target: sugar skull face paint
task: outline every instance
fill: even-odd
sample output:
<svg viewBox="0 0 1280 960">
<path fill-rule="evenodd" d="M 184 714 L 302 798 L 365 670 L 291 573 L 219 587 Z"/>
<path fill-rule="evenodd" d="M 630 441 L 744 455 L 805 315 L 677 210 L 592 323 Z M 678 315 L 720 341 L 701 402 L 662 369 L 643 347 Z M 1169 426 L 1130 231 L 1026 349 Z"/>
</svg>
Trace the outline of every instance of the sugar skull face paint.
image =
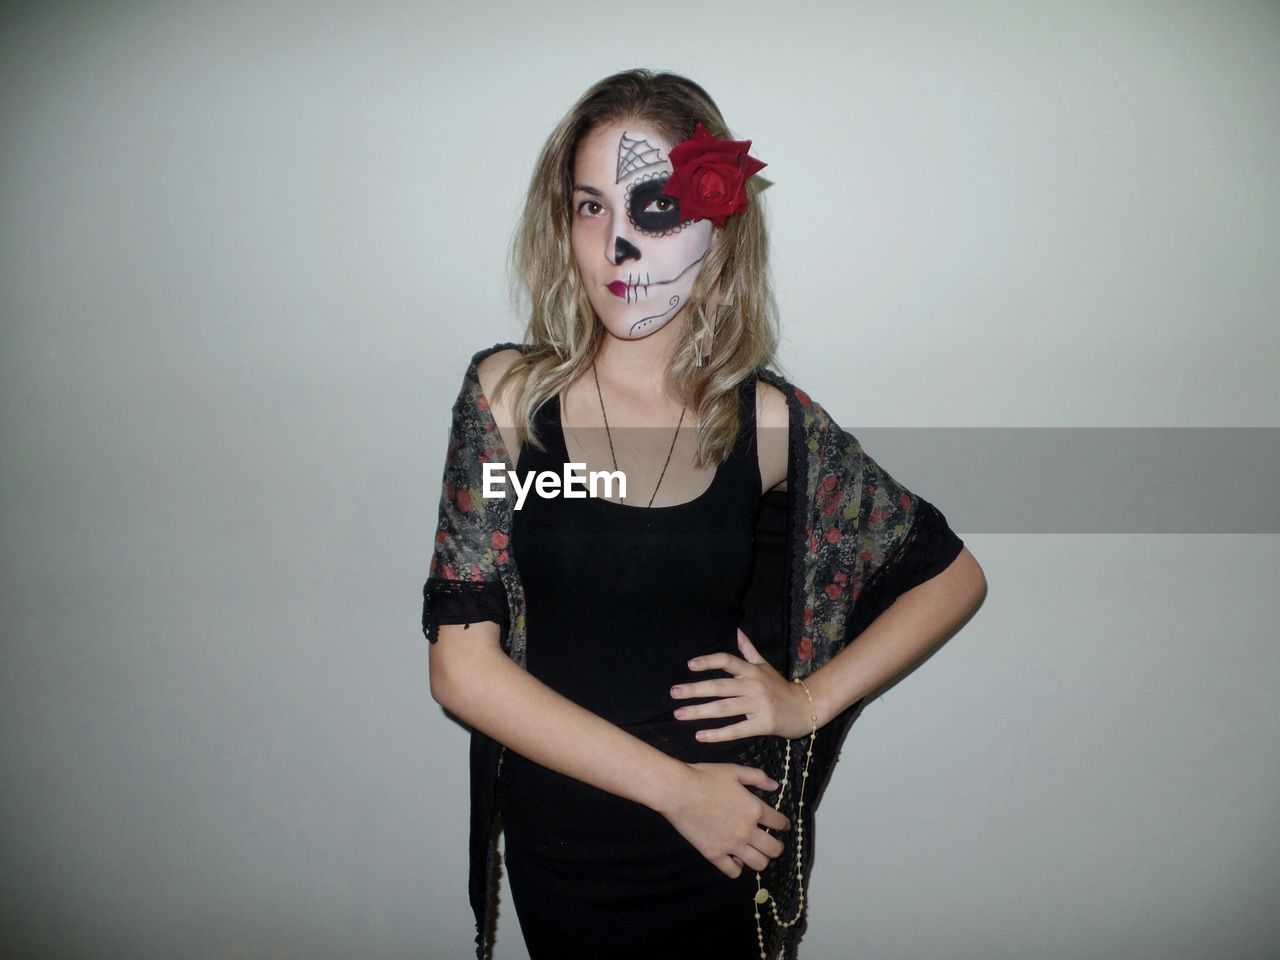
<svg viewBox="0 0 1280 960">
<path fill-rule="evenodd" d="M 649 236 L 657 237 L 668 236 L 687 225 L 682 221 L 679 200 L 663 195 L 663 188 L 670 178 L 665 172 L 638 176 L 627 188 L 626 198 L 628 218 L 636 229 Z"/>
<path fill-rule="evenodd" d="M 667 156 L 671 144 L 653 128 L 620 122 L 599 127 L 582 140 L 575 157 L 571 239 L 574 258 L 594 311 L 612 334 L 624 339 L 637 339 L 656 332 L 678 316 L 686 304 L 712 243 L 713 225 L 708 221 L 682 221 L 678 202 L 661 192 L 673 168 Z"/>
</svg>

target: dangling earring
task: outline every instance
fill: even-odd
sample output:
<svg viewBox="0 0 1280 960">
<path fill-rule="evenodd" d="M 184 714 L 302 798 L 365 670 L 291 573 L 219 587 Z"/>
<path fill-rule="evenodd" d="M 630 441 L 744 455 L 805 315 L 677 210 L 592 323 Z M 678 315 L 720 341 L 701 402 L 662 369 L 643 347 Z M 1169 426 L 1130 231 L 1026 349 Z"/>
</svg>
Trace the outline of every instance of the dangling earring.
<svg viewBox="0 0 1280 960">
<path fill-rule="evenodd" d="M 721 308 L 731 306 L 730 302 L 723 297 L 718 284 L 708 300 L 709 316 L 705 318 L 703 332 L 696 339 L 698 354 L 697 366 L 702 367 L 710 359 L 716 326 Z"/>
<path fill-rule="evenodd" d="M 696 343 L 698 351 L 698 356 L 697 367 L 703 367 L 710 358 L 712 343 L 714 332 L 714 322 L 706 327 L 703 333 L 696 338 Z"/>
</svg>

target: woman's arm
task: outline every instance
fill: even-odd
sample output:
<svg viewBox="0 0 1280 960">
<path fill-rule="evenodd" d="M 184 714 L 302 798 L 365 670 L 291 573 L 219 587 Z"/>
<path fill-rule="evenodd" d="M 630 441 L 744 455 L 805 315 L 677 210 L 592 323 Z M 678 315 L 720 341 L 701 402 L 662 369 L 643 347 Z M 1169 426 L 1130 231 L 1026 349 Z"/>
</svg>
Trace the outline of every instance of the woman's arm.
<svg viewBox="0 0 1280 960">
<path fill-rule="evenodd" d="M 854 703 L 880 689 L 917 664 L 926 654 L 960 628 L 976 610 L 986 593 L 985 574 L 966 547 L 944 571 L 904 593 L 862 631 L 857 638 L 804 680 L 814 701 L 819 726 L 825 725 Z M 721 697 L 705 704 L 679 707 L 674 716 L 685 721 L 744 715 L 743 721 L 722 727 L 699 730 L 696 738 L 706 743 L 769 734 L 795 739 L 811 732 L 811 715 L 808 697 L 799 685 L 788 681 L 761 657 L 749 641 L 739 637 L 745 660 L 726 653 L 707 654 L 690 662 L 691 669 L 719 669 L 733 674 L 728 678 L 679 685 L 671 690 L 674 699 Z"/>
<path fill-rule="evenodd" d="M 784 850 L 781 842 L 760 828 L 789 829 L 787 818 L 744 788 L 743 784 L 774 791 L 779 785 L 756 768 L 727 764 L 687 764 L 668 756 L 551 689 L 511 661 L 499 645 L 499 624 L 485 621 L 469 625 L 440 625 L 437 642 L 430 647 L 430 682 L 433 699 L 462 720 L 525 757 L 548 768 L 649 807 L 665 816 L 708 860 L 732 878 L 743 869 L 731 857 L 760 872 Z"/>
<path fill-rule="evenodd" d="M 857 701 L 881 689 L 909 669 L 966 622 L 980 604 L 986 592 L 985 574 L 968 549 L 963 547 L 944 570 L 900 594 L 897 599 L 830 660 L 805 678 L 819 725 L 825 725 Z M 774 670 L 739 629 L 740 658 L 723 652 L 690 660 L 690 669 L 724 671 L 729 677 L 676 685 L 671 690 L 672 699 L 720 698 L 700 705 L 675 706 L 674 716 L 685 721 L 739 716 L 745 718 L 734 724 L 695 732 L 703 742 L 731 740 L 773 734 L 793 739 L 809 734 L 813 716 L 806 691 Z M 781 391 L 761 380 L 757 393 L 758 407 L 760 470 L 764 489 L 787 477 L 790 421 L 787 400 Z M 876 482 L 863 488 L 874 497 L 874 487 L 902 488 L 867 457 L 861 468 L 875 470 Z M 857 513 L 870 517 L 883 512 L 870 498 Z M 934 511 L 935 523 L 946 521 Z"/>
<path fill-rule="evenodd" d="M 907 591 L 865 628 L 859 636 L 806 680 L 815 702 L 819 724 L 828 723 L 855 702 L 880 690 L 909 670 L 966 623 L 986 597 L 987 585 L 981 566 L 965 547 L 943 572 Z"/>
</svg>

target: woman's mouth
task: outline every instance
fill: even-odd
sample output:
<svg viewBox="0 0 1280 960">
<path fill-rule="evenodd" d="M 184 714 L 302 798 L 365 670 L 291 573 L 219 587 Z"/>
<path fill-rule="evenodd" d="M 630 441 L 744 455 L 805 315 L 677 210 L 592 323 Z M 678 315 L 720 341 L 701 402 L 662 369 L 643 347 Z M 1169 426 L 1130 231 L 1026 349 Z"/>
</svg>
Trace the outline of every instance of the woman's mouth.
<svg viewBox="0 0 1280 960">
<path fill-rule="evenodd" d="M 619 298 L 626 299 L 628 294 L 629 285 L 621 281 L 614 281 L 606 285 L 607 289 L 615 296 Z"/>
</svg>

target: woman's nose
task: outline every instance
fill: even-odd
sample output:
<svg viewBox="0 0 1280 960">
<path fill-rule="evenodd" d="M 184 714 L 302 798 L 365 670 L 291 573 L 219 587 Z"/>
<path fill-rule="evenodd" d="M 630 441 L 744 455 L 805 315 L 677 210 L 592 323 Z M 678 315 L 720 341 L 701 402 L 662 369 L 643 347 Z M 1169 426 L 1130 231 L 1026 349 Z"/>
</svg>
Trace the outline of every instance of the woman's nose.
<svg viewBox="0 0 1280 960">
<path fill-rule="evenodd" d="M 641 257 L 640 250 L 633 244 L 622 236 L 616 236 L 614 240 L 614 245 L 612 261 L 616 265 L 620 265 L 627 260 L 632 259 L 639 261 Z"/>
<path fill-rule="evenodd" d="M 633 226 L 625 210 L 618 210 L 610 219 L 606 236 L 612 238 L 606 241 L 604 254 L 611 264 L 618 266 L 629 260 L 640 261 L 642 252 L 633 241 L 636 235 L 632 232 Z"/>
</svg>

